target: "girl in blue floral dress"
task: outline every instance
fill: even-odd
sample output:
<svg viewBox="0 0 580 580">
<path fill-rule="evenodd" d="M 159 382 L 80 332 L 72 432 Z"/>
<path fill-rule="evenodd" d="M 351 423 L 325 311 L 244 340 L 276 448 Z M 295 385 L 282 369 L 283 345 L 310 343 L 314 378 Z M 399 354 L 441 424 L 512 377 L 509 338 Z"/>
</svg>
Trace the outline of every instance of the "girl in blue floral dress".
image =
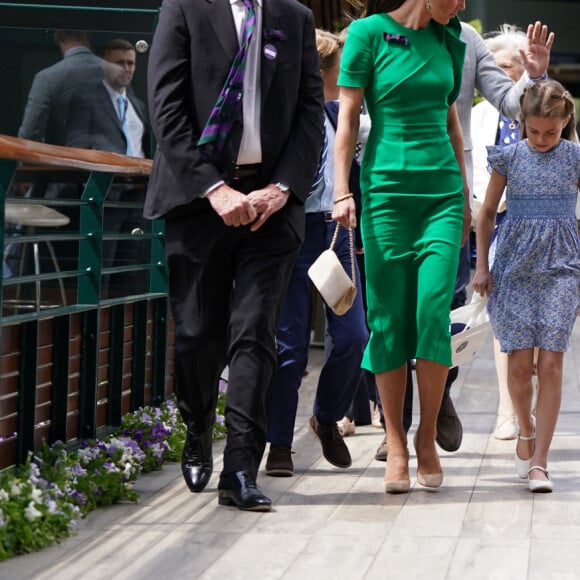
<svg viewBox="0 0 580 580">
<path fill-rule="evenodd" d="M 488 159 L 492 172 L 484 203 L 477 224 L 477 266 L 472 285 L 482 295 L 489 294 L 488 309 L 493 330 L 504 352 L 508 353 L 508 386 L 518 420 L 519 432 L 515 455 L 516 470 L 519 476 L 528 479 L 529 489 L 534 492 L 550 492 L 554 488 L 547 471 L 547 459 L 561 403 L 563 356 L 569 345 L 569 340 L 579 307 L 580 275 L 580 242 L 575 212 L 580 176 L 580 145 L 570 140 L 575 138 L 574 100 L 561 84 L 551 80 L 528 87 L 521 101 L 522 141 L 506 147 L 488 147 Z M 488 256 L 498 203 L 506 186 L 507 212 L 498 237 L 495 259 L 490 273 Z M 539 347 L 537 370 L 539 388 L 535 420 L 532 414 L 533 347 Z"/>
</svg>

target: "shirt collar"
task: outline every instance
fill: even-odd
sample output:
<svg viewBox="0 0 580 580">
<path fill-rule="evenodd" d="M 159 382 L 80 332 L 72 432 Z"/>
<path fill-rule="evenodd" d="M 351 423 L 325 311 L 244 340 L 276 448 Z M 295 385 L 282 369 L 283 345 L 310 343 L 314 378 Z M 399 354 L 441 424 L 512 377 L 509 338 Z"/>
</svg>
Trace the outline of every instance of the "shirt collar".
<svg viewBox="0 0 580 580">
<path fill-rule="evenodd" d="M 92 54 L 89 48 L 83 45 L 79 45 L 70 48 L 63 53 L 63 58 L 64 58 L 80 53 L 87 53 Z"/>
<path fill-rule="evenodd" d="M 119 92 L 112 88 L 107 82 L 103 80 L 103 84 L 108 92 L 112 99 L 116 99 L 119 95 L 126 97 L 126 90 L 123 88 L 121 92 Z"/>
</svg>

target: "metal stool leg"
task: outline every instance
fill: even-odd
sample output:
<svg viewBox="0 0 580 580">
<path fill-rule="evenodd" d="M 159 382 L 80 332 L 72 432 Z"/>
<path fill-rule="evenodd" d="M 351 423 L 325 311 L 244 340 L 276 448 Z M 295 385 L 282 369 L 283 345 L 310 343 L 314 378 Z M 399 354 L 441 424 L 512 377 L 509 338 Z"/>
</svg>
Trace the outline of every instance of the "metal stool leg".
<svg viewBox="0 0 580 580">
<path fill-rule="evenodd" d="M 19 277 L 23 276 L 25 264 L 27 244 L 21 242 L 21 247 L 19 263 L 18 274 Z M 14 314 L 18 314 L 19 309 L 20 297 L 21 285 L 19 282 L 16 287 L 14 309 Z"/>
<path fill-rule="evenodd" d="M 59 264 L 54 251 L 52 243 L 49 241 L 45 241 L 52 260 L 54 268 L 57 273 L 61 272 Z M 58 281 L 60 289 L 62 304 L 64 307 L 67 303 L 63 280 L 62 278 L 59 278 Z"/>
<path fill-rule="evenodd" d="M 37 277 L 40 273 L 39 243 L 35 242 L 34 241 L 33 246 L 34 272 Z M 40 311 L 41 297 L 41 285 L 40 280 L 35 280 L 35 300 L 36 312 Z"/>
</svg>

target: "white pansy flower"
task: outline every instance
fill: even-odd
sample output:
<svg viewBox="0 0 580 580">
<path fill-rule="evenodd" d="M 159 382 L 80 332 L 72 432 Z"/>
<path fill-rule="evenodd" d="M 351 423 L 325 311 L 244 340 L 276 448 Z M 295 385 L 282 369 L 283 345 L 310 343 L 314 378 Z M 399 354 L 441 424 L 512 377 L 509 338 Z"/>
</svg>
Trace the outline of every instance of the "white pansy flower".
<svg viewBox="0 0 580 580">
<path fill-rule="evenodd" d="M 36 509 L 35 505 L 33 501 L 31 501 L 28 505 L 24 512 L 26 519 L 31 522 L 38 518 L 42 516 L 42 513 Z"/>
<path fill-rule="evenodd" d="M 36 503 L 41 503 L 43 496 L 43 491 L 37 488 L 33 488 L 32 492 L 31 493 L 31 499 Z"/>
</svg>

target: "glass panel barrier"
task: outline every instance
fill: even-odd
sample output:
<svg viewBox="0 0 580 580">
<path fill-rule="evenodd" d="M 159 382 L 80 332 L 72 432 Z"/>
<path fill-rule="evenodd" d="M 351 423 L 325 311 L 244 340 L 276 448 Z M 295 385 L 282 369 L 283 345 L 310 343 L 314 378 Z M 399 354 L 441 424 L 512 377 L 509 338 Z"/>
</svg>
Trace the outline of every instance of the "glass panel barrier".
<svg viewBox="0 0 580 580">
<path fill-rule="evenodd" d="M 0 71 L 3 79 L 11 79 L 10 90 L 1 91 L 0 134 L 56 145 L 151 158 L 154 146 L 146 105 L 146 76 L 148 52 L 160 2 L 139 2 L 139 6 L 86 2 L 77 6 L 65 6 L 54 3 L 38 4 L 0 3 Z M 95 208 L 94 219 L 81 218 L 89 176 L 53 168 L 29 171 L 21 167 L 6 193 L 3 302 L 10 312 L 45 309 L 62 304 L 74 304 L 79 290 L 77 279 L 70 274 L 83 266 L 81 238 L 94 235 L 94 226 L 101 228 L 95 239 L 99 257 L 100 285 L 97 298 L 104 300 L 149 293 L 152 287 L 151 245 L 162 229 L 141 217 L 147 178 L 116 178 Z M 40 280 L 27 280 L 27 275 Z"/>
</svg>

